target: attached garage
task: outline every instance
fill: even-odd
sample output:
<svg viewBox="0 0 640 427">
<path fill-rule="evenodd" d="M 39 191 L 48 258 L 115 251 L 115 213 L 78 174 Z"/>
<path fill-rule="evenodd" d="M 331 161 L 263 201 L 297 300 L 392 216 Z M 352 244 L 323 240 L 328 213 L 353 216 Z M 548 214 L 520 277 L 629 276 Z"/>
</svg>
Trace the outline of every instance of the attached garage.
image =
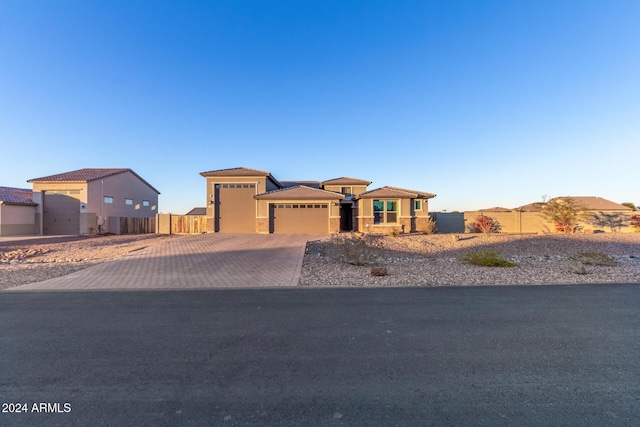
<svg viewBox="0 0 640 427">
<path fill-rule="evenodd" d="M 81 203 L 78 199 L 80 191 L 56 191 L 52 192 L 45 192 L 43 199 L 43 235 L 76 235 L 80 234 L 80 207 Z"/>
<path fill-rule="evenodd" d="M 256 193 L 256 184 L 242 183 L 215 184 L 215 232 L 242 233 L 255 233 L 256 229 L 256 203 L 253 197 Z"/>
<path fill-rule="evenodd" d="M 296 204 L 285 203 L 281 204 L 271 204 L 272 229 L 271 232 L 278 234 L 324 234 L 329 233 L 329 208 L 328 204 L 304 204 L 300 203 Z"/>
<path fill-rule="evenodd" d="M 334 192 L 298 185 L 261 194 L 254 196 L 258 203 L 257 232 L 262 233 L 291 234 L 325 234 L 339 232 L 340 222 L 340 202 L 345 196 Z"/>
</svg>

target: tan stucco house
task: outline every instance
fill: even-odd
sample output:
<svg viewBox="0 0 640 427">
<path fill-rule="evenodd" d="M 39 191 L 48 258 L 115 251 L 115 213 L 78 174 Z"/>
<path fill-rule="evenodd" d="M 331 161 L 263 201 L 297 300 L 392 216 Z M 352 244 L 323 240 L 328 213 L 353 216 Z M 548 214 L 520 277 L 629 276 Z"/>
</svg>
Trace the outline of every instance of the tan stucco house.
<svg viewBox="0 0 640 427">
<path fill-rule="evenodd" d="M 9 187 L 0 187 L 0 236 L 25 235 L 29 235 L 36 234 L 36 209 L 38 204 L 32 200 L 32 189 L 25 189 Z"/>
<path fill-rule="evenodd" d="M 359 231 L 373 233 L 385 233 L 395 229 L 401 232 L 420 231 L 428 219 L 428 198 L 434 198 L 434 194 L 391 187 L 367 191 L 370 181 L 354 178 L 344 177 L 321 181 L 279 181 L 268 172 L 244 167 L 209 171 L 200 173 L 206 178 L 207 200 L 207 232 L 253 233 L 314 234 L 336 233 L 342 231 Z"/>
<path fill-rule="evenodd" d="M 99 231 L 119 233 L 119 217 L 130 218 L 155 217 L 158 211 L 158 199 L 159 191 L 130 169 L 118 168 L 87 168 L 29 180 L 33 185 L 33 201 L 38 204 L 36 211 L 36 225 L 38 233 L 48 235 L 65 235 L 94 234 Z"/>
</svg>

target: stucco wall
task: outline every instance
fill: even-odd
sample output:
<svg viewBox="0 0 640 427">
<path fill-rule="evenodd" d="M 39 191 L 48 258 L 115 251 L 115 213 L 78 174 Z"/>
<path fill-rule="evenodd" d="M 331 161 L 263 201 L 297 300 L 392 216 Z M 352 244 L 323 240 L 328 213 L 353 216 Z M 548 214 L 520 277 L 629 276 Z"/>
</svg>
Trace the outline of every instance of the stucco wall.
<svg viewBox="0 0 640 427">
<path fill-rule="evenodd" d="M 498 221 L 501 226 L 501 232 L 508 233 L 546 233 L 555 232 L 555 226 L 544 218 L 539 212 L 522 212 L 518 211 L 502 212 L 478 211 L 470 211 L 464 213 L 464 219 L 466 231 L 471 223 L 480 215 L 488 216 Z M 586 217 L 578 222 L 579 227 L 585 232 L 601 231 L 606 232 L 635 232 L 630 225 L 630 217 L 633 212 L 617 212 L 589 211 L 586 215 Z"/>
<path fill-rule="evenodd" d="M 36 233 L 36 207 L 32 206 L 10 205 L 0 204 L 0 235 L 4 236 L 15 235 L 28 235 Z"/>
<path fill-rule="evenodd" d="M 143 182 L 130 172 L 126 172 L 88 183 L 88 196 L 86 212 L 81 211 L 81 213 L 94 213 L 100 217 L 154 217 L 158 212 L 158 194 Z M 113 197 L 113 203 L 104 203 L 103 197 Z M 133 200 L 133 205 L 127 205 L 124 200 L 128 198 Z M 149 206 L 144 206 L 143 201 L 149 201 Z"/>
<path fill-rule="evenodd" d="M 357 195 L 361 194 L 365 192 L 366 192 L 367 186 L 363 185 L 326 185 L 322 188 L 328 191 L 332 191 L 337 193 L 341 193 L 343 187 L 347 187 L 351 188 L 352 194 Z"/>
</svg>

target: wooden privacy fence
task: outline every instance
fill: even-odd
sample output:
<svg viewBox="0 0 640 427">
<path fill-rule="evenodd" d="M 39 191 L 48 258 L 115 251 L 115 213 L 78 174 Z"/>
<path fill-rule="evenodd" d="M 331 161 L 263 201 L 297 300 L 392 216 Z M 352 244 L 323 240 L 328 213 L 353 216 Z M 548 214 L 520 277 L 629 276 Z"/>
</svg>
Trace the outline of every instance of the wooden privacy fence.
<svg viewBox="0 0 640 427">
<path fill-rule="evenodd" d="M 198 234 L 206 232 L 206 216 L 192 215 L 157 214 L 158 222 L 157 232 L 161 234 Z"/>
<path fill-rule="evenodd" d="M 156 233 L 156 217 L 129 218 L 125 217 L 120 217 L 120 225 L 119 234 L 141 234 Z"/>
</svg>

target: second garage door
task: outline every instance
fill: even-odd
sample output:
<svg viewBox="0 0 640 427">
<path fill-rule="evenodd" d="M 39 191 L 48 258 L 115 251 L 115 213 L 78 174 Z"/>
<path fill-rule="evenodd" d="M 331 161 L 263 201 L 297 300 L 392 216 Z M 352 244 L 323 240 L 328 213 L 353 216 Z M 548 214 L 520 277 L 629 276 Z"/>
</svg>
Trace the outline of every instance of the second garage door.
<svg viewBox="0 0 640 427">
<path fill-rule="evenodd" d="M 329 210 L 327 204 L 271 204 L 272 226 L 272 232 L 279 234 L 324 234 L 328 233 L 329 227 Z"/>
<path fill-rule="evenodd" d="M 80 201 L 68 194 L 73 192 L 59 191 L 57 192 L 47 192 L 44 194 L 43 207 L 43 234 L 48 235 L 75 235 L 79 234 Z"/>
<path fill-rule="evenodd" d="M 256 230 L 256 203 L 253 197 L 255 194 L 255 184 L 239 183 L 231 183 L 227 184 L 216 184 L 215 188 L 216 194 L 216 214 L 217 216 L 215 228 L 215 232 L 244 233 L 254 233 Z"/>
</svg>

